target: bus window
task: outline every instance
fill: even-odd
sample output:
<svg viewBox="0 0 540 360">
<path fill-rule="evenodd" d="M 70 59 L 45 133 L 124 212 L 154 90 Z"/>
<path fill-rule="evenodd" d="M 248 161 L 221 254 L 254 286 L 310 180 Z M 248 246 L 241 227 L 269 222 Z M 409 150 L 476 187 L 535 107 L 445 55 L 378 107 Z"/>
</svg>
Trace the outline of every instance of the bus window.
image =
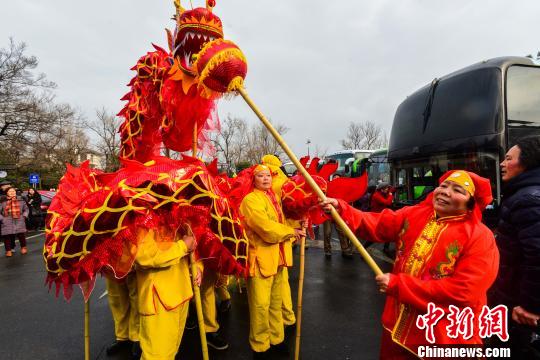
<svg viewBox="0 0 540 360">
<path fill-rule="evenodd" d="M 402 102 L 396 111 L 389 144 L 392 150 L 388 153 L 393 157 L 393 152 L 405 149 L 421 148 L 427 146 L 433 146 L 444 142 L 484 135 L 502 131 L 502 105 L 500 100 L 502 84 L 500 70 L 491 68 L 483 68 L 457 75 L 441 80 L 434 91 L 430 117 L 424 116 L 429 91 L 429 87 L 422 88 Z"/>
<path fill-rule="evenodd" d="M 531 135 L 540 135 L 540 68 L 536 67 L 516 66 L 510 66 L 507 72 L 507 111 L 509 142 L 509 146 L 512 146 L 518 138 Z"/>
<path fill-rule="evenodd" d="M 435 187 L 435 183 L 433 177 L 433 173 L 430 168 L 418 167 L 414 167 L 413 170 L 412 188 L 413 190 L 413 200 L 415 201 L 424 199 L 426 195 L 430 193 Z"/>
<path fill-rule="evenodd" d="M 373 157 L 370 157 L 369 163 L 367 171 L 368 171 L 368 180 L 370 184 L 378 184 L 382 182 L 390 183 L 390 166 L 386 156 L 377 156 Z"/>
<path fill-rule="evenodd" d="M 499 169 L 498 165 L 499 161 L 498 154 L 485 152 L 474 152 L 476 153 L 454 154 L 440 154 L 432 156 L 428 158 L 416 159 L 413 161 L 400 161 L 395 163 L 394 172 L 399 190 L 398 197 L 399 200 L 411 203 L 416 203 L 424 199 L 438 184 L 438 180 L 446 171 L 456 169 L 463 169 L 474 172 L 489 179 L 492 186 L 494 197 L 498 202 L 497 195 L 500 185 L 498 180 Z"/>
<path fill-rule="evenodd" d="M 396 180 L 397 198 L 400 202 L 405 203 L 408 199 L 408 189 L 406 185 L 407 183 L 407 177 L 406 170 L 404 169 L 400 169 L 396 174 Z"/>
</svg>

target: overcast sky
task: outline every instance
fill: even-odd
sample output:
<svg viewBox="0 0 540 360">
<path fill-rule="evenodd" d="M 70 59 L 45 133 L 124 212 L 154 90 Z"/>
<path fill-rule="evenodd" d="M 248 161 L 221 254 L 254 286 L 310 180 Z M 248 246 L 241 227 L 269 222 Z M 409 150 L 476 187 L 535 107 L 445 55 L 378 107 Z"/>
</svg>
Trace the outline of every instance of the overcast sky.
<svg viewBox="0 0 540 360">
<path fill-rule="evenodd" d="M 390 132 L 395 109 L 406 96 L 433 79 L 473 63 L 493 57 L 513 55 L 522 56 L 540 51 L 539 29 L 540 1 L 471 0 L 429 0 L 311 1 L 218 0 L 214 12 L 223 20 L 225 36 L 240 46 L 248 60 L 247 90 L 265 114 L 275 122 L 284 124 L 290 129 L 285 138 L 298 156 L 307 153 L 306 139 L 312 139 L 311 150 L 316 144 L 331 151 L 338 150 L 350 121 L 372 120 Z M 95 109 L 103 106 L 116 113 L 123 107 L 119 99 L 128 91 L 126 85 L 134 74 L 130 69 L 139 57 L 152 50 L 151 43 L 167 48 L 164 28 L 174 28 L 174 23 L 169 19 L 174 12 L 172 0 L 97 0 L 87 1 L 65 0 L 0 0 L 0 47 L 6 47 L 10 36 L 18 42 L 25 41 L 28 46 L 28 53 L 39 57 L 39 70 L 58 85 L 57 94 L 59 100 L 80 108 L 87 118 L 95 118 Z M 252 123 L 258 121 L 241 98 L 220 101 L 219 113 L 222 120 L 228 114 L 245 118 Z M 192 0 L 193 7 L 204 6 L 204 1 Z M 184 7 L 190 8 L 190 1 L 181 1 Z"/>
</svg>

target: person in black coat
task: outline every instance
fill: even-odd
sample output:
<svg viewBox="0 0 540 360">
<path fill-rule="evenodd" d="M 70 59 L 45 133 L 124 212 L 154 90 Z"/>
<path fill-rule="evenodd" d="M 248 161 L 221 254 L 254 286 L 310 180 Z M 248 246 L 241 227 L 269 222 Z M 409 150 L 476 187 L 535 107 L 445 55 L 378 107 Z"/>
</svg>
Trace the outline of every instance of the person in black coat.
<svg viewBox="0 0 540 360">
<path fill-rule="evenodd" d="M 501 304 L 507 305 L 510 317 L 509 326 L 510 337 L 509 344 L 512 349 L 512 357 L 527 359 L 540 359 L 540 290 L 540 137 L 530 137 L 519 140 L 507 153 L 501 165 L 502 179 L 504 183 L 503 198 L 496 235 L 496 239 L 500 254 L 500 264 L 498 276 L 490 292 L 490 304 L 494 306 Z"/>
<path fill-rule="evenodd" d="M 29 188 L 27 194 L 26 198 L 26 202 L 30 210 L 30 214 L 29 223 L 31 230 L 35 230 L 39 229 L 42 225 L 42 219 L 43 217 L 41 209 L 42 198 L 40 194 L 33 188 Z"/>
</svg>

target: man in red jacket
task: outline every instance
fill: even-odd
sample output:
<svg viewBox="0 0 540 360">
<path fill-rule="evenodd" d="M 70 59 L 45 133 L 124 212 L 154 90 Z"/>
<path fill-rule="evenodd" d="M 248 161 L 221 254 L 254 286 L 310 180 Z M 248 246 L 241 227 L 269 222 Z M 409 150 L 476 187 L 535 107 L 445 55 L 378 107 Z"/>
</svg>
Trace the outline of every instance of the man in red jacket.
<svg viewBox="0 0 540 360">
<path fill-rule="evenodd" d="M 383 211 L 385 209 L 389 209 L 392 207 L 393 199 L 392 188 L 387 182 L 383 182 L 377 185 L 376 190 L 372 195 L 370 199 L 370 209 L 369 211 L 378 213 Z M 383 250 L 384 253 L 391 258 L 394 256 L 390 253 L 389 247 L 390 243 L 386 242 L 384 245 Z M 366 249 L 374 243 L 368 240 L 364 246 Z"/>
<path fill-rule="evenodd" d="M 447 326 L 451 325 L 451 317 L 441 317 L 433 328 L 434 344 L 427 340 L 426 331 L 416 322 L 428 312 L 428 304 L 432 303 L 447 314 L 456 309 L 462 311 L 468 308 L 476 323 L 486 303 L 486 291 L 493 283 L 498 271 L 499 255 L 492 232 L 481 221 L 481 212 L 492 200 L 490 181 L 473 173 L 458 170 L 448 172 L 441 177 L 439 186 L 422 203 L 395 211 L 386 209 L 379 213 L 366 213 L 356 210 L 340 200 L 330 199 L 322 203 L 324 209 L 328 210 L 330 204 L 337 208 L 350 228 L 359 232 L 362 237 L 379 242 L 396 241 L 396 261 L 392 272 L 377 276 L 376 280 L 381 292 L 386 293 L 387 298 L 382 318 L 383 332 L 380 357 L 384 359 L 399 358 L 417 358 L 419 345 L 464 344 L 482 346 L 482 340 L 476 327 L 470 337 L 458 333 L 456 337 L 449 336 Z"/>
<path fill-rule="evenodd" d="M 393 195 L 391 191 L 392 187 L 387 183 L 382 183 L 378 184 L 376 190 L 373 194 L 370 201 L 370 212 L 380 212 L 387 208 L 391 208 L 393 201 Z"/>
</svg>

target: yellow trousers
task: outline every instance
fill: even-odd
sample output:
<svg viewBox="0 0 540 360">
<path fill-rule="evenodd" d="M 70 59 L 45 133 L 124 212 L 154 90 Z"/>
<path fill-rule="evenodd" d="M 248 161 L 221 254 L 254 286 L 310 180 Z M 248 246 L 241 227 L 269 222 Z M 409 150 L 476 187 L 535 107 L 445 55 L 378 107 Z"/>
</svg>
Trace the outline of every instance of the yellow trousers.
<svg viewBox="0 0 540 360">
<path fill-rule="evenodd" d="M 284 266 L 283 271 L 283 301 L 282 306 L 283 322 L 285 326 L 289 326 L 295 324 L 296 320 L 295 314 L 293 308 L 290 285 L 289 283 L 288 268 Z"/>
<path fill-rule="evenodd" d="M 250 331 L 249 340 L 252 350 L 259 352 L 263 352 L 269 349 L 271 345 L 277 345 L 284 341 L 284 331 L 282 311 L 283 277 L 283 268 L 279 267 L 276 275 L 264 277 L 258 271 L 256 276 L 248 278 L 247 285 L 247 290 L 250 319 Z"/>
<path fill-rule="evenodd" d="M 230 300 L 231 296 L 228 289 L 229 279 L 230 278 L 226 275 L 220 275 L 220 280 L 219 278 L 220 285 L 216 287 L 216 289 L 215 290 L 219 300 L 221 301 Z"/>
<path fill-rule="evenodd" d="M 217 314 L 215 292 L 215 284 L 217 280 L 217 274 L 213 271 L 205 270 L 203 276 L 200 289 L 201 293 L 201 298 L 205 330 L 208 333 L 213 332 L 217 332 L 219 329 L 219 325 L 217 321 Z"/>
<path fill-rule="evenodd" d="M 154 301 L 156 308 L 156 315 L 140 315 L 140 343 L 143 354 L 140 360 L 173 360 L 180 346 L 188 311 L 189 301 L 183 303 L 174 309 L 170 310 L 166 310 L 161 303 L 156 295 L 154 295 Z"/>
<path fill-rule="evenodd" d="M 117 281 L 106 277 L 106 286 L 108 293 L 108 300 L 114 323 L 116 340 L 123 341 L 128 340 L 135 341 L 139 341 L 139 318 L 137 292 L 137 285 L 135 273 L 129 273 L 123 281 Z"/>
</svg>

